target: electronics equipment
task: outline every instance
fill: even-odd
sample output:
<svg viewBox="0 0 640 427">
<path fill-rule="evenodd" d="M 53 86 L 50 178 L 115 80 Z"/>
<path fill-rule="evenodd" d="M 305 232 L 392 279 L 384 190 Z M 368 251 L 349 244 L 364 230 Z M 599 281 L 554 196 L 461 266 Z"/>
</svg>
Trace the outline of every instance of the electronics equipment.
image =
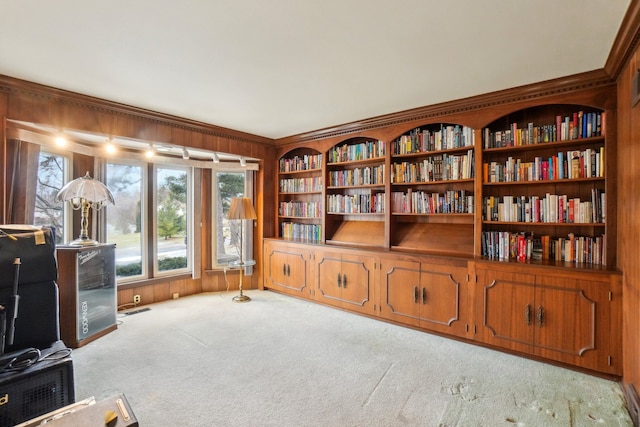
<svg viewBox="0 0 640 427">
<path fill-rule="evenodd" d="M 39 227 L 27 225 L 0 225 L 0 288 L 12 288 L 14 284 L 14 260 L 19 257 L 21 263 L 19 285 L 30 283 L 57 281 L 57 265 L 55 255 L 55 236 L 54 229 L 50 227 Z"/>
<path fill-rule="evenodd" d="M 42 352 L 42 356 L 46 356 L 44 360 L 40 361 L 21 371 L 0 374 L 0 427 L 10 427 L 68 405 L 75 401 L 75 394 L 72 359 L 64 354 L 57 356 L 57 352 L 68 351 L 62 342 L 58 341 L 51 347 Z M 54 357 L 63 357 L 58 360 Z"/>
<path fill-rule="evenodd" d="M 117 427 L 139 427 L 138 422 L 124 394 L 120 394 L 103 401 L 97 402 L 94 397 L 88 398 L 74 404 L 59 409 L 32 420 L 20 424 L 14 427 L 35 427 L 43 425 L 54 427 L 73 426 L 96 426 Z"/>
<path fill-rule="evenodd" d="M 55 255 L 55 234 L 54 229 L 47 227 L 38 227 L 27 225 L 0 225 L 0 356 L 14 348 L 20 348 L 23 344 L 29 347 L 34 345 L 21 342 L 14 342 L 21 292 L 20 285 L 44 282 L 55 282 L 57 278 L 57 267 Z M 47 348 L 57 337 L 38 344 Z M 46 300 L 50 304 L 54 304 L 56 315 L 58 303 L 56 294 L 56 300 Z M 56 317 L 55 325 L 59 331 L 59 325 Z"/>
<path fill-rule="evenodd" d="M 37 283 L 24 284 L 19 286 L 20 304 L 18 315 L 15 321 L 14 343 L 5 347 L 6 353 L 30 347 L 34 347 L 41 350 L 49 347 L 60 338 L 59 313 L 59 291 L 56 282 L 50 281 Z M 0 304 L 11 297 L 11 289 L 5 288 L 0 288 Z"/>
</svg>

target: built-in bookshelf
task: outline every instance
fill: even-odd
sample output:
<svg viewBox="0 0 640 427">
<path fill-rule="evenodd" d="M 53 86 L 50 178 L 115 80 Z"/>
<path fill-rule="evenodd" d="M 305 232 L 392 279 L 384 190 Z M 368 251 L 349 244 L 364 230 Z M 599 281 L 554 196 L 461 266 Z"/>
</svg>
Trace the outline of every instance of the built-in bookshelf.
<svg viewBox="0 0 640 427">
<path fill-rule="evenodd" d="M 312 243 L 323 242 L 322 223 L 324 212 L 323 196 L 322 154 L 315 150 L 307 148 L 299 148 L 288 153 L 279 159 L 278 188 L 278 198 L 277 211 L 279 237 L 287 240 L 304 241 Z"/>
<path fill-rule="evenodd" d="M 390 205 L 390 247 L 394 249 L 473 255 L 475 199 L 474 191 L 475 173 L 475 134 L 473 129 L 458 124 L 438 123 L 424 125 L 394 139 L 391 144 Z"/>
<path fill-rule="evenodd" d="M 370 138 L 356 137 L 339 143 L 329 149 L 327 153 L 326 178 L 326 243 L 353 244 L 372 246 L 384 246 L 384 227 L 386 203 L 386 192 L 385 185 L 387 177 L 385 161 L 386 157 L 386 144 L 382 141 Z"/>
<path fill-rule="evenodd" d="M 482 177 L 482 216 L 481 247 L 482 256 L 492 259 L 567 264 L 606 265 L 608 261 L 606 231 L 608 212 L 606 184 L 606 119 L 604 111 L 573 105 L 555 105 L 522 110 L 497 120 L 483 130 Z"/>
</svg>

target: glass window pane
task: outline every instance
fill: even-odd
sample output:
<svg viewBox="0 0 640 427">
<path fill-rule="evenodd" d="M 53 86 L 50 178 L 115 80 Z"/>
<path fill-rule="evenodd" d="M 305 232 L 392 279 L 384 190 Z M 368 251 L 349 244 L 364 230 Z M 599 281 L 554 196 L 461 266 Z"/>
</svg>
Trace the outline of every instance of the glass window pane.
<svg viewBox="0 0 640 427">
<path fill-rule="evenodd" d="M 42 151 L 39 153 L 39 160 L 36 189 L 35 207 L 34 214 L 34 225 L 41 226 L 51 226 L 55 227 L 56 235 L 56 244 L 61 244 L 66 240 L 70 240 L 70 236 L 64 235 L 68 231 L 65 222 L 65 208 L 63 202 L 56 202 L 55 197 L 64 184 L 67 171 L 67 159 L 63 156 Z"/>
<path fill-rule="evenodd" d="M 231 203 L 231 199 L 235 197 L 244 197 L 245 191 L 245 172 L 221 172 L 216 172 L 216 218 L 215 222 L 216 228 L 216 261 L 218 265 L 224 265 L 239 260 L 239 243 L 240 221 L 228 221 L 228 211 Z"/>
<path fill-rule="evenodd" d="M 156 242 L 157 268 L 158 272 L 164 272 L 188 268 L 188 234 L 189 224 L 188 220 L 190 215 L 188 199 L 189 189 L 188 171 L 184 169 L 173 169 L 157 167 L 156 172 Z"/>
<path fill-rule="evenodd" d="M 144 181 L 143 167 L 138 165 L 108 163 L 106 184 L 114 196 L 115 205 L 109 205 L 106 211 L 107 225 L 107 242 L 116 244 L 116 275 L 119 279 L 137 277 L 145 275 L 143 260 L 144 250 L 143 246 L 145 226 L 144 222 L 142 197 Z"/>
</svg>

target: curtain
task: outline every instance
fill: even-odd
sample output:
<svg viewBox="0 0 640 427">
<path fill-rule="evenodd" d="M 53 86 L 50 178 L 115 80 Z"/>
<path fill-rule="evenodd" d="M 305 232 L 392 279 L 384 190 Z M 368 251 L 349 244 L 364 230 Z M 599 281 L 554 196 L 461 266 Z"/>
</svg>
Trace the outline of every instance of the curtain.
<svg viewBox="0 0 640 427">
<path fill-rule="evenodd" d="M 7 140 L 6 161 L 7 175 L 7 199 L 6 203 L 7 209 L 5 223 L 12 224 L 33 224 L 34 220 L 35 201 L 40 148 L 40 145 L 18 140 Z"/>
</svg>

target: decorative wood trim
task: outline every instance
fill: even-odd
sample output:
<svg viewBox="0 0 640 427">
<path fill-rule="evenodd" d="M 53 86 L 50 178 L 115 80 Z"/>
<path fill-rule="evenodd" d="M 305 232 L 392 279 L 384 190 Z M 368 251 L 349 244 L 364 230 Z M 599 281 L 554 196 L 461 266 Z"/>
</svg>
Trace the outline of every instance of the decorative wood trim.
<svg viewBox="0 0 640 427">
<path fill-rule="evenodd" d="M 624 17 L 604 67 L 604 69 L 613 79 L 617 79 L 620 73 L 640 42 L 640 0 L 632 0 Z"/>
<path fill-rule="evenodd" d="M 0 74 L 0 93 L 38 99 L 47 102 L 65 104 L 82 108 L 93 112 L 104 113 L 169 126 L 173 128 L 244 142 L 255 143 L 271 146 L 275 143 L 272 139 L 239 131 L 153 111 L 64 90 L 6 76 Z"/>
<path fill-rule="evenodd" d="M 592 71 L 533 84 L 516 87 L 480 95 L 403 111 L 305 133 L 279 139 L 275 141 L 277 146 L 283 146 L 372 130 L 418 120 L 427 121 L 440 117 L 486 109 L 506 104 L 542 99 L 553 96 L 575 93 L 589 89 L 608 86 L 614 84 L 614 80 L 603 70 Z"/>
</svg>

